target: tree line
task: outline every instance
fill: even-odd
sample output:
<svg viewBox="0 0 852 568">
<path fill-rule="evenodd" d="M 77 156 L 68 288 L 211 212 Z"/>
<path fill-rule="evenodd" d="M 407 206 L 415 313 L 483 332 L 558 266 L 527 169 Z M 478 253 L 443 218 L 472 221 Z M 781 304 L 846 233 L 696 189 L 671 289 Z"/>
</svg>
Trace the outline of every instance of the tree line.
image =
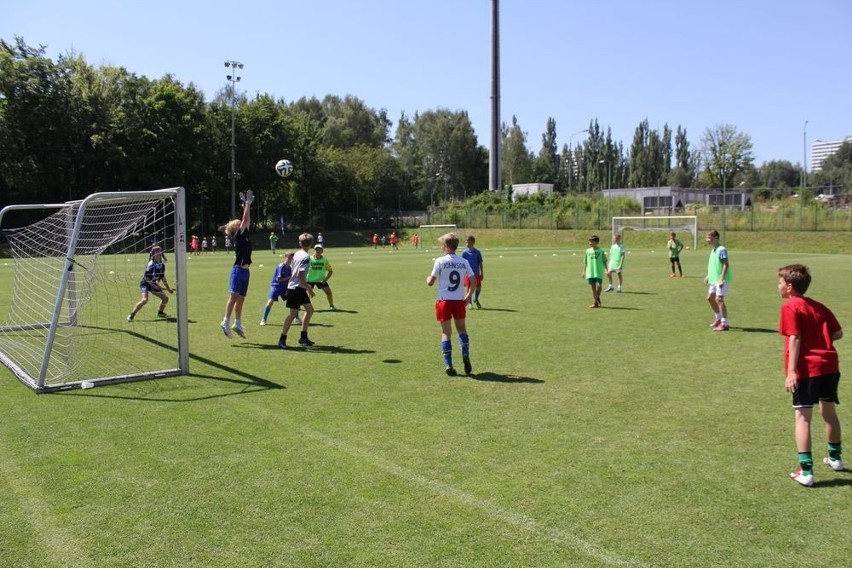
<svg viewBox="0 0 852 568">
<path fill-rule="evenodd" d="M 258 222 L 276 226 L 282 214 L 295 226 L 317 226 L 315 220 L 333 215 L 345 217 L 338 225 L 371 226 L 383 210 L 417 210 L 464 201 L 487 191 L 488 151 L 479 142 L 467 113 L 439 108 L 397 116 L 395 129 L 385 110 L 371 108 L 354 95 L 301 98 L 290 102 L 259 93 L 251 97 L 227 85 L 209 100 L 191 83 L 185 86 L 170 75 L 153 80 L 116 66 L 93 67 L 79 54 L 69 53 L 50 60 L 42 46 L 33 47 L 17 36 L 13 41 L 0 40 L 0 193 L 4 204 L 70 201 L 97 192 L 186 186 L 190 227 L 206 233 L 225 222 L 231 215 L 231 129 L 233 120 L 238 191 L 251 188 L 255 193 Z M 502 167 L 504 184 L 539 182 L 553 184 L 559 193 L 590 193 L 606 187 L 642 187 L 666 185 L 708 187 L 743 185 L 781 192 L 801 185 L 801 168 L 786 161 L 774 161 L 755 168 L 750 137 L 729 124 L 706 129 L 697 148 L 691 147 L 684 128 L 653 130 L 646 120 L 640 123 L 628 148 L 592 119 L 574 146 L 558 147 L 555 119 L 548 119 L 539 152 L 530 151 L 526 134 L 514 118 L 502 127 Z M 825 162 L 833 183 L 849 185 L 851 156 L 837 163 Z M 279 178 L 272 169 L 277 160 L 287 157 L 297 166 L 291 178 Z"/>
</svg>

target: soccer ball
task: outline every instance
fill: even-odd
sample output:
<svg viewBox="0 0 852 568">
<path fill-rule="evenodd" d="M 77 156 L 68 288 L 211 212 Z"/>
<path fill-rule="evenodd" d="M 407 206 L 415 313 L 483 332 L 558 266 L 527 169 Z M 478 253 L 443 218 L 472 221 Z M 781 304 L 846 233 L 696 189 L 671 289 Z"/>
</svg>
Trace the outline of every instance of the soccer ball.
<svg viewBox="0 0 852 568">
<path fill-rule="evenodd" d="M 277 162 L 275 166 L 275 170 L 278 175 L 282 177 L 287 177 L 291 175 L 293 171 L 293 165 L 291 161 L 287 159 L 282 159 Z"/>
</svg>

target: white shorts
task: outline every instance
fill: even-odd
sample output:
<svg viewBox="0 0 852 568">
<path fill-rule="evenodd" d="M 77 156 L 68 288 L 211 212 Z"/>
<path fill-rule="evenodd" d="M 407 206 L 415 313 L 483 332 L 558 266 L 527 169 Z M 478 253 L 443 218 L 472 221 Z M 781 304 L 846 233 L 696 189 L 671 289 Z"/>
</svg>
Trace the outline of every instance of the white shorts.
<svg viewBox="0 0 852 568">
<path fill-rule="evenodd" d="M 715 284 L 711 284 L 708 289 L 708 296 L 724 297 L 728 294 L 730 286 L 728 283 L 721 285 Z"/>
</svg>

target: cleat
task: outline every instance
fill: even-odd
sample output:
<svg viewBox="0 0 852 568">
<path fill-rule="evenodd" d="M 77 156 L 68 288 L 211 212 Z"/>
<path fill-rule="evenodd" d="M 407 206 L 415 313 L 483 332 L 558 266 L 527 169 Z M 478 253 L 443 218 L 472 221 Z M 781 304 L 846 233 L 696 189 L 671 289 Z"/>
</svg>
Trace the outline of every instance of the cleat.
<svg viewBox="0 0 852 568">
<path fill-rule="evenodd" d="M 684 274 L 680 274 L 680 278 L 684 278 L 685 277 Z"/>
<path fill-rule="evenodd" d="M 601 306 L 597 303 L 592 304 L 587 307 L 594 309 L 592 308 L 598 308 Z"/>
<path fill-rule="evenodd" d="M 474 300 L 475 306 L 476 304 L 477 309 L 481 309 L 482 307 L 479 301 L 478 300 Z"/>
<path fill-rule="evenodd" d="M 472 366 L 469 358 L 464 356 L 463 361 L 465 374 L 470 375 L 472 371 Z"/>
<path fill-rule="evenodd" d="M 303 323 L 300 317 L 295 317 L 292 323 L 296 325 L 300 325 Z"/>
<path fill-rule="evenodd" d="M 306 337 L 303 337 L 298 340 L 298 344 L 305 346 L 313 346 L 315 343 Z"/>
<path fill-rule="evenodd" d="M 814 485 L 814 478 L 813 474 L 804 474 L 801 469 L 797 469 L 790 473 L 790 477 L 802 485 L 810 487 Z"/>
<path fill-rule="evenodd" d="M 610 284 L 604 291 L 605 292 L 609 292 L 613 291 L 613 288 Z"/>
<path fill-rule="evenodd" d="M 231 331 L 225 322 L 221 322 L 223 323 L 220 323 L 220 328 L 228 339 L 232 338 L 232 334 Z"/>
<path fill-rule="evenodd" d="M 676 274 L 675 273 L 671 273 L 670 276 L 670 278 L 675 278 L 676 276 Z"/>
<path fill-rule="evenodd" d="M 262 326 L 266 326 L 267 324 L 267 323 L 266 319 L 261 319 L 259 325 Z"/>
<path fill-rule="evenodd" d="M 134 316 L 131 314 L 132 315 L 128 315 L 126 319 L 127 322 L 131 322 L 131 324 L 134 320 Z"/>
<path fill-rule="evenodd" d="M 718 326 L 722 323 L 721 320 L 722 319 L 717 318 L 713 320 L 709 327 L 712 328 L 714 328 Z"/>
<path fill-rule="evenodd" d="M 241 326 L 238 326 L 236 323 L 231 326 L 231 330 L 241 337 L 242 338 L 246 338 L 246 334 Z"/>
<path fill-rule="evenodd" d="M 330 305 L 329 309 L 331 310 L 329 311 L 336 311 L 336 309 L 334 305 Z"/>
<path fill-rule="evenodd" d="M 161 318 L 168 318 L 168 316 L 165 312 L 161 311 L 158 311 L 157 315 Z"/>
<path fill-rule="evenodd" d="M 622 293 L 622 288 L 619 286 L 616 290 L 617 293 Z"/>
<path fill-rule="evenodd" d="M 446 372 L 447 375 L 451 377 L 457 376 L 457 371 L 452 367 L 447 367 L 445 372 Z"/>
<path fill-rule="evenodd" d="M 720 324 L 712 328 L 714 332 L 715 331 L 727 331 L 730 329 L 729 328 L 728 324 L 724 323 L 720 323 Z"/>
<path fill-rule="evenodd" d="M 278 346 L 281 349 L 287 349 L 286 340 L 284 336 L 283 335 L 279 337 Z"/>
<path fill-rule="evenodd" d="M 830 457 L 825 457 L 823 462 L 834 470 L 837 471 L 844 471 L 844 466 L 842 460 L 838 459 L 834 459 Z"/>
</svg>

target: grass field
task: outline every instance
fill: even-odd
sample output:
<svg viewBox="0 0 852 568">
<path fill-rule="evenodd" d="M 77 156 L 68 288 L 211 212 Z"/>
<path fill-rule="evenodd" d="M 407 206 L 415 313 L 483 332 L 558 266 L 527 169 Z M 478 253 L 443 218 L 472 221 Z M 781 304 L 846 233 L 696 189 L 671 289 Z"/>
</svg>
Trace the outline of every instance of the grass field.
<svg viewBox="0 0 852 568">
<path fill-rule="evenodd" d="M 604 310 L 589 310 L 590 290 L 581 277 L 583 242 L 537 242 L 541 235 L 477 232 L 486 272 L 481 309 L 468 317 L 474 377 L 447 378 L 443 371 L 433 306 L 435 290 L 424 285 L 436 250 L 337 248 L 327 234 L 337 312 L 330 312 L 321 293 L 311 331 L 314 348 L 278 350 L 279 325 L 258 326 L 276 257 L 257 249 L 244 319 L 249 338 L 226 340 L 219 330 L 232 256 L 221 254 L 189 259 L 191 376 L 35 396 L 3 367 L 0 373 L 0 565 L 41 567 L 186 566 L 478 566 L 842 566 L 850 562 L 849 527 L 852 523 L 852 471 L 834 472 L 819 463 L 815 488 L 804 488 L 787 478 L 796 461 L 789 396 L 783 388 L 775 269 L 786 263 L 805 262 L 815 275 L 810 295 L 830 305 L 848 332 L 852 327 L 852 255 L 766 252 L 773 245 L 731 246 L 734 280 L 729 301 L 731 332 L 712 333 L 704 283 L 707 249 L 684 252 L 685 279 L 671 279 L 664 251 L 628 244 L 624 294 L 604 294 Z M 841 381 L 840 421 L 852 428 L 848 382 Z M 12 267 L 0 265 L 0 307 L 8 302 Z M 852 363 L 852 338 L 837 342 L 843 369 Z M 826 440 L 820 425 L 814 431 L 814 457 L 821 462 Z M 275 305 L 270 322 L 283 320 L 284 307 Z M 153 303 L 136 317 L 155 318 Z M 538 246 L 510 246 L 516 240 Z"/>
</svg>

